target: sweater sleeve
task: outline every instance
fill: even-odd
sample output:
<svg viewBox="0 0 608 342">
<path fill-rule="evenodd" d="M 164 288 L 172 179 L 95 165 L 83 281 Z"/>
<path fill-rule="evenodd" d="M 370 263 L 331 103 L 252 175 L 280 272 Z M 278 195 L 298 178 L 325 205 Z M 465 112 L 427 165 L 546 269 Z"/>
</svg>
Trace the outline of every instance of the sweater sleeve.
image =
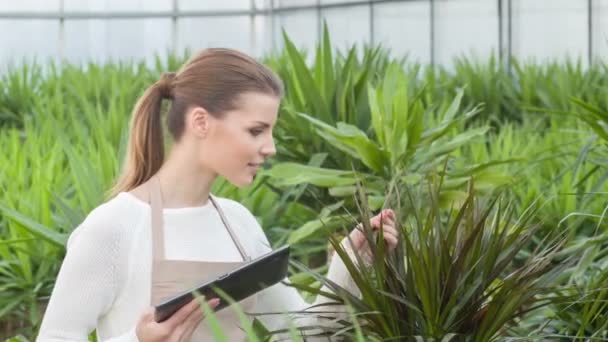
<svg viewBox="0 0 608 342">
<path fill-rule="evenodd" d="M 316 297 L 313 303 L 306 302 L 300 294 L 297 289 L 284 283 L 290 284 L 289 278 L 285 278 L 283 282 L 277 284 L 261 292 L 258 297 L 257 307 L 255 312 L 261 314 L 259 318 L 269 330 L 288 329 L 292 324 L 294 327 L 313 326 L 328 326 L 332 324 L 329 320 L 322 320 L 313 314 L 314 311 L 331 311 L 335 319 L 346 317 L 346 312 L 343 306 L 337 306 L 335 305 L 323 307 L 322 304 L 333 302 L 333 300 L 320 295 Z M 335 253 L 330 262 L 327 277 L 327 278 L 357 297 L 360 297 L 360 292 L 349 273 L 342 259 Z M 332 293 L 331 289 L 324 285 L 320 290 L 324 292 Z M 264 315 L 264 313 L 282 313 L 280 312 L 289 313 L 288 315 L 281 314 L 273 315 Z M 303 311 L 305 310 L 310 314 L 296 315 L 293 313 Z M 348 253 L 352 255 L 348 248 L 345 246 Z"/>
<path fill-rule="evenodd" d="M 258 294 L 255 312 L 261 314 L 258 318 L 270 330 L 286 329 L 290 328 L 290 325 L 297 326 L 324 325 L 329 324 L 328 322 L 322 322 L 314 317 L 314 315 L 301 315 L 298 318 L 293 315 L 266 315 L 263 313 L 273 313 L 302 311 L 311 307 L 333 301 L 323 296 L 318 296 L 312 304 L 305 301 L 296 288 L 284 284 L 280 282 L 262 291 Z M 335 252 L 329 264 L 327 277 L 338 285 L 345 289 L 355 296 L 360 297 L 360 291 L 353 280 L 341 258 Z M 255 240 L 258 246 L 257 254 L 261 255 L 271 251 L 270 245 L 261 227 L 253 215 L 249 212 L 247 226 L 251 228 L 255 233 Z M 345 315 L 344 308 L 333 306 L 330 307 L 313 309 L 308 311 L 321 310 L 329 310 L 337 312 L 342 312 L 340 316 Z M 352 249 L 348 243 L 342 244 L 346 251 L 352 258 L 353 254 Z M 333 292 L 325 286 L 321 290 L 325 292 Z M 284 282 L 289 283 L 288 278 L 284 278 Z"/>
<path fill-rule="evenodd" d="M 66 254 L 57 277 L 41 326 L 37 339 L 40 342 L 81 341 L 88 341 L 88 335 L 96 328 L 98 319 L 108 311 L 116 297 L 119 269 L 124 261 L 120 255 L 122 235 L 123 230 L 115 223 L 111 221 L 114 215 L 109 215 L 102 205 L 91 212 L 87 218 L 73 231 L 68 240 Z M 116 342 L 137 341 L 133 328 L 121 335 L 108 341 Z"/>
</svg>

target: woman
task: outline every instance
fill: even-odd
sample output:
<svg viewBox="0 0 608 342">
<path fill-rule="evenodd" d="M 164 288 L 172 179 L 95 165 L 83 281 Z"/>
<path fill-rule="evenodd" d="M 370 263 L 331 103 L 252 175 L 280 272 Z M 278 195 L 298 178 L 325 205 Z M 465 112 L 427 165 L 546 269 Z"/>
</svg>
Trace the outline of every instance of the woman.
<svg viewBox="0 0 608 342">
<path fill-rule="evenodd" d="M 212 336 L 197 302 L 193 301 L 162 323 L 155 323 L 151 305 L 168 295 L 187 288 L 200 281 L 202 276 L 212 277 L 270 251 L 269 243 L 253 215 L 239 203 L 209 194 L 213 183 L 219 175 L 239 187 L 251 184 L 262 162 L 276 153 L 272 135 L 283 90 L 281 82 L 274 73 L 247 55 L 228 49 L 208 49 L 195 56 L 176 73 L 167 73 L 144 93 L 134 109 L 125 168 L 114 189 L 114 197 L 93 210 L 69 237 L 67 251 L 43 320 L 37 341 L 86 341 L 90 332 L 96 329 L 100 341 L 208 341 Z M 301 310 L 309 306 L 294 288 L 279 283 L 241 302 L 244 311 L 261 313 Z M 232 310 L 224 309 L 217 314 L 229 341 L 244 340 L 244 335 Z M 353 292 L 357 290 L 339 257 L 333 257 L 327 274 L 332 280 Z M 164 158 L 163 126 L 161 122 L 161 104 L 164 99 L 171 101 L 166 124 L 173 141 L 168 158 Z M 384 221 L 385 240 L 394 248 L 398 237 L 394 224 L 394 214 L 387 209 Z M 349 253 L 368 251 L 363 234 L 356 228 L 350 235 Z M 280 316 L 268 315 L 260 318 L 271 329 L 286 327 L 286 322 Z M 212 308 L 219 304 L 219 300 L 213 297 L 208 303 Z M 380 216 L 371 219 L 374 226 L 379 226 Z"/>
</svg>

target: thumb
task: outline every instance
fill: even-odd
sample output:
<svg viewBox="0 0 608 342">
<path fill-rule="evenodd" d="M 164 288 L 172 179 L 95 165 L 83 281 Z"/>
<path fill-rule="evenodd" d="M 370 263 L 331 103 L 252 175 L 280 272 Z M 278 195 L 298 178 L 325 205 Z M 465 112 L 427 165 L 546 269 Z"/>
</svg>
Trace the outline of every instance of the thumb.
<svg viewBox="0 0 608 342">
<path fill-rule="evenodd" d="M 143 332 L 148 328 L 153 321 L 154 323 L 154 308 L 149 306 L 146 310 L 145 309 L 139 319 L 135 329 L 136 337 L 137 335 L 137 340 L 142 341 L 142 339 L 143 341 L 142 334 L 146 334 Z"/>
<path fill-rule="evenodd" d="M 358 225 L 356 229 L 351 232 L 350 237 L 351 241 L 352 239 L 353 247 L 358 248 L 362 247 L 365 243 L 366 242 L 366 238 L 365 234 L 362 229 L 363 229 L 362 225 Z"/>
<path fill-rule="evenodd" d="M 147 307 L 142 314 L 139 321 L 141 322 L 139 323 L 146 323 L 154 321 L 154 315 L 155 311 L 154 307 Z"/>
</svg>

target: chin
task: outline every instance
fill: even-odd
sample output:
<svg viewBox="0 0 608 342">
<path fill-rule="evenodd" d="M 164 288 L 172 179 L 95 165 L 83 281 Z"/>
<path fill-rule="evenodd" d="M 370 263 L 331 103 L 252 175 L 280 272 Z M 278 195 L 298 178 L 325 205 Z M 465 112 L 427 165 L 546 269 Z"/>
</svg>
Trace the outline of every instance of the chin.
<svg viewBox="0 0 608 342">
<path fill-rule="evenodd" d="M 233 179 L 229 179 L 229 182 L 235 186 L 239 188 L 243 188 L 248 186 L 252 184 L 254 180 L 254 177 L 241 177 L 243 178 Z"/>
</svg>

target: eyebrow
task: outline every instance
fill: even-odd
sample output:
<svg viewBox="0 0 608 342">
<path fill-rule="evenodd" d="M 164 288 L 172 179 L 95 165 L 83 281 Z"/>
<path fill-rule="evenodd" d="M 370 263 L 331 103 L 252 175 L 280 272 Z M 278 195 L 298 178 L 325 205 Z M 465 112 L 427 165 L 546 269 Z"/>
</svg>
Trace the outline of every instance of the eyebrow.
<svg viewBox="0 0 608 342">
<path fill-rule="evenodd" d="M 265 127 L 270 127 L 270 124 L 267 123 L 262 121 L 257 121 L 254 123 L 259 124 L 260 124 Z"/>
</svg>

